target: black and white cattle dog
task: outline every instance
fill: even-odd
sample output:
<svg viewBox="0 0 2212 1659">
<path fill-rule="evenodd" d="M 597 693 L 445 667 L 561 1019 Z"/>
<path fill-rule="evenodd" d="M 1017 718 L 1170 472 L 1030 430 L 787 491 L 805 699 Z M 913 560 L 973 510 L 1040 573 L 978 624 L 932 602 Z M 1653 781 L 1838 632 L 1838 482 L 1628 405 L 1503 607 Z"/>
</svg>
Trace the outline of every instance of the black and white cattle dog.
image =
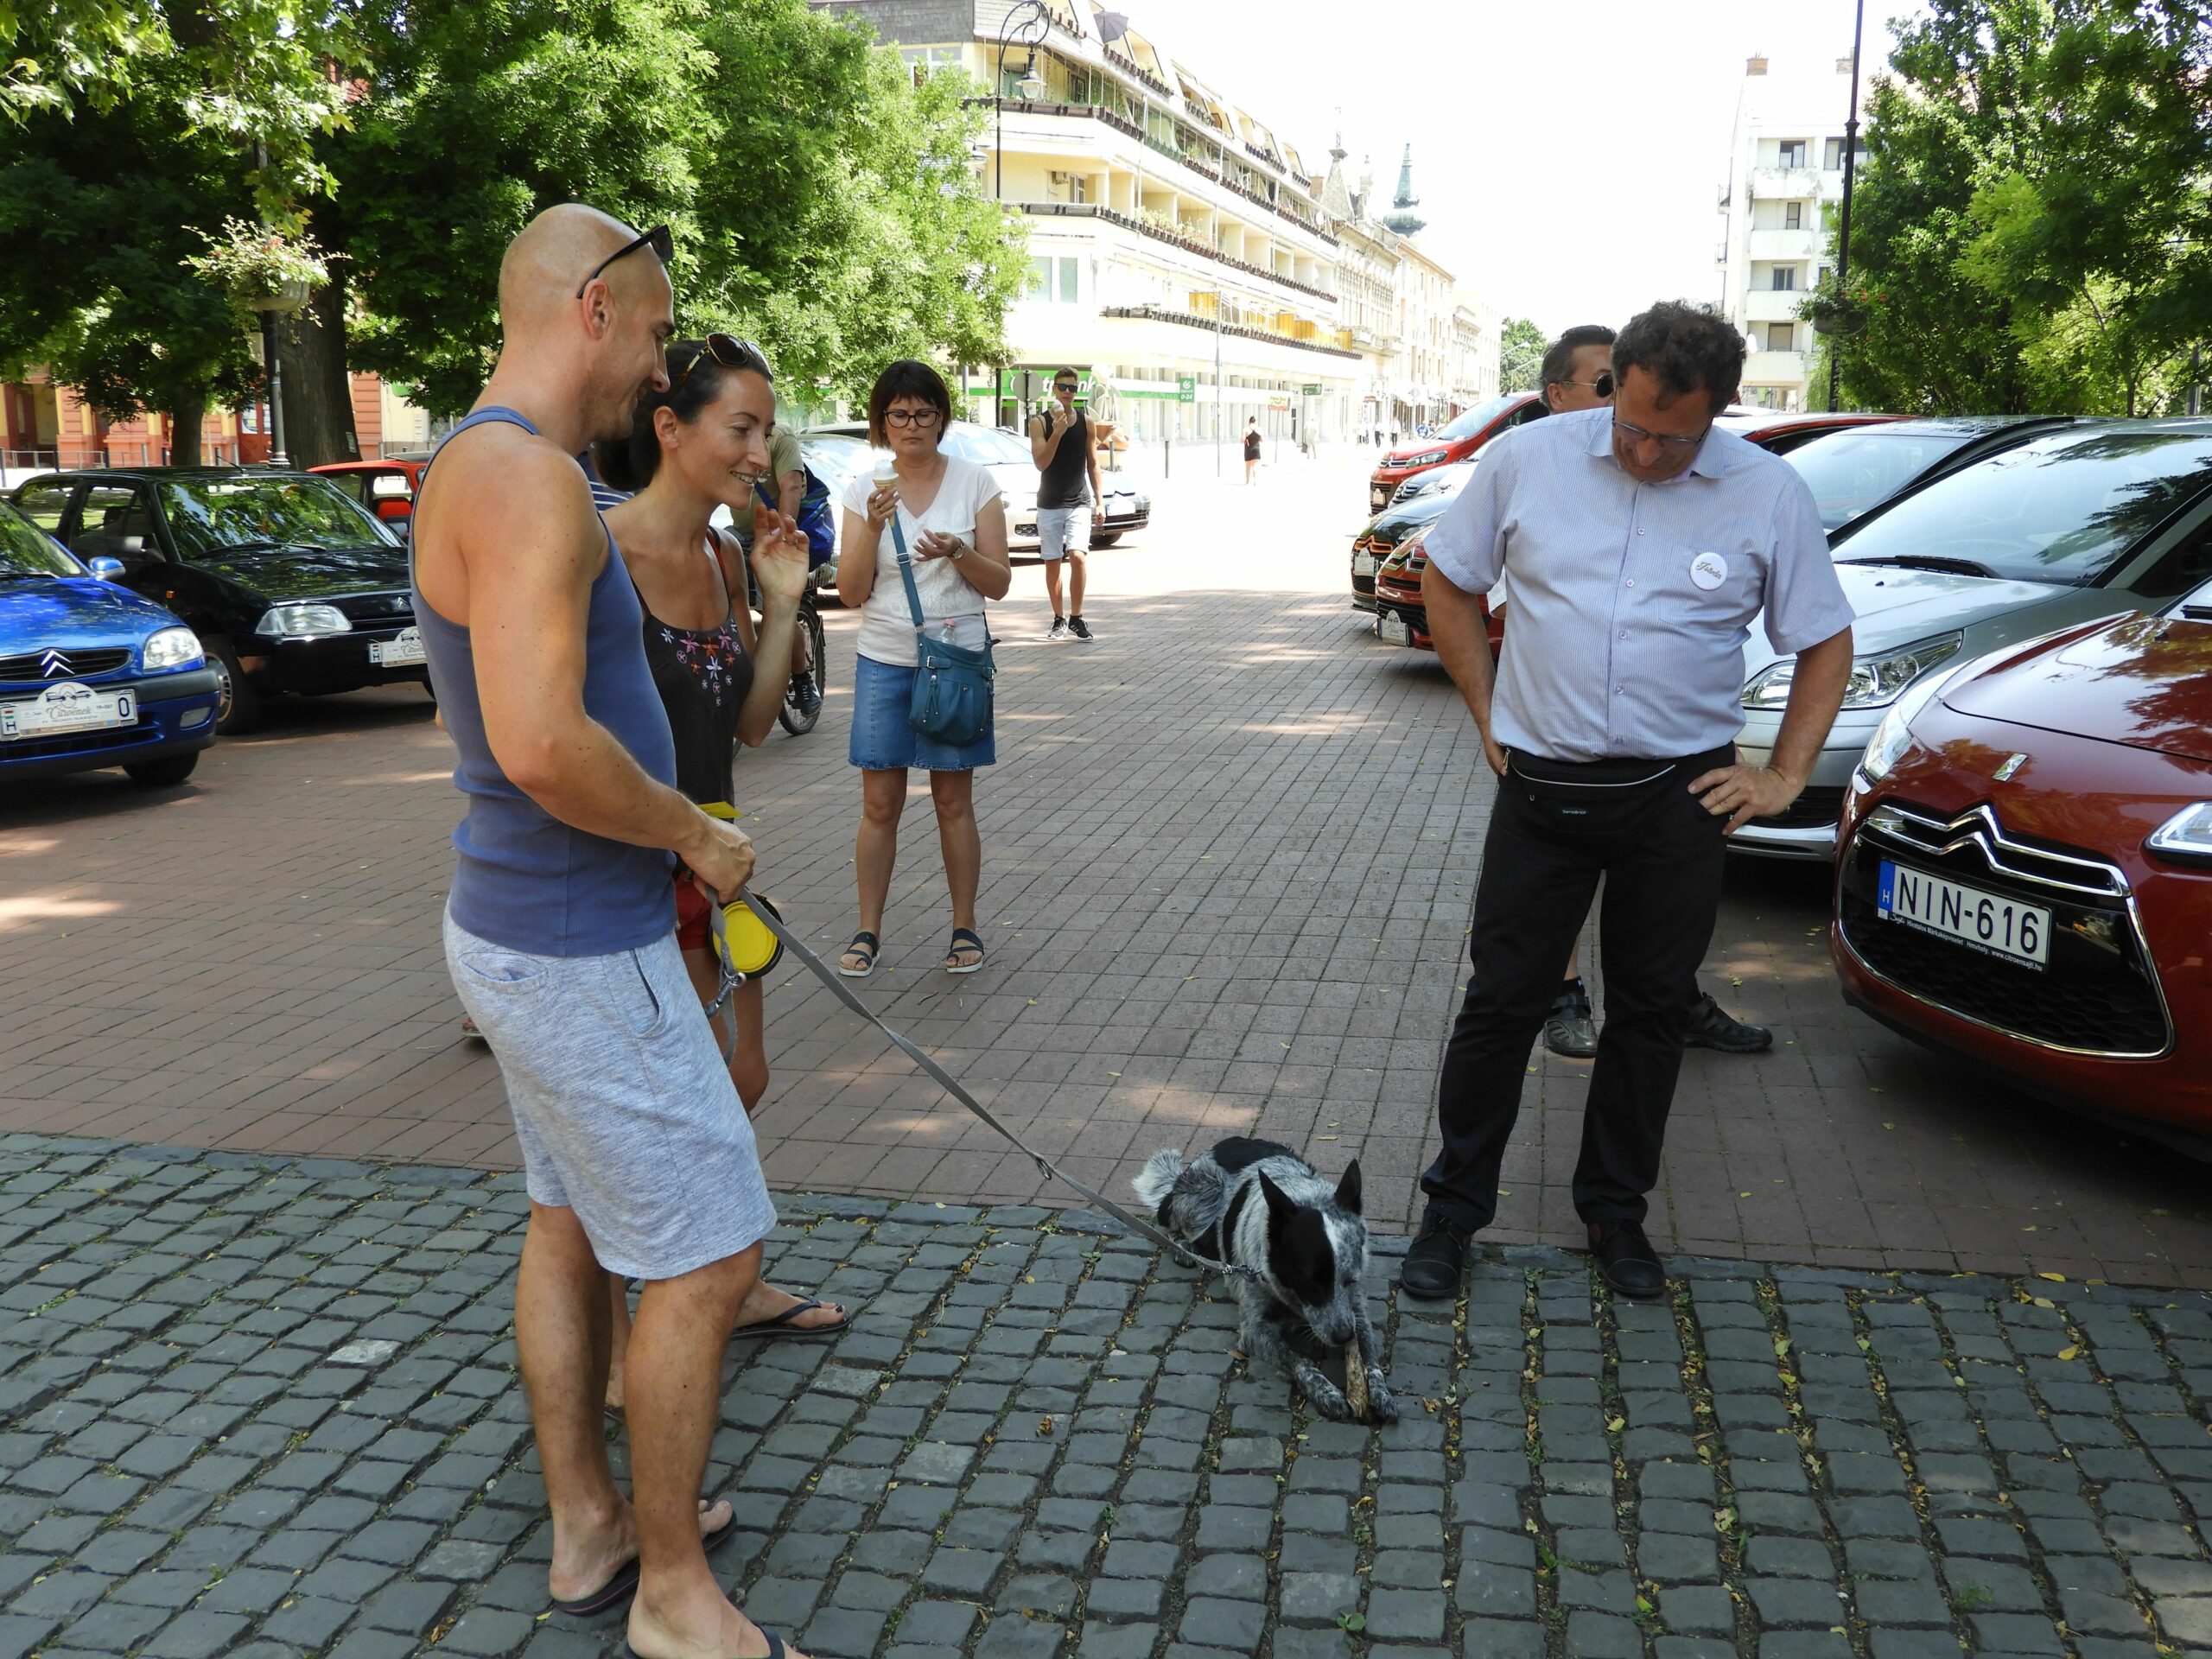
<svg viewBox="0 0 2212 1659">
<path fill-rule="evenodd" d="M 1368 1255 L 1367 1232 L 1361 1214 L 1361 1175 L 1356 1160 L 1334 1187 L 1292 1149 L 1270 1141 L 1235 1137 L 1223 1140 L 1188 1165 L 1174 1148 L 1156 1153 L 1131 1182 L 1141 1202 L 1153 1208 L 1163 1229 L 1198 1255 L 1252 1269 L 1259 1279 L 1230 1278 L 1243 1309 L 1243 1337 L 1249 1357 L 1281 1366 L 1321 1414 L 1342 1421 L 1356 1414 L 1344 1393 L 1315 1362 L 1354 1344 L 1367 1381 L 1368 1411 L 1376 1421 L 1394 1422 L 1399 1414 L 1386 1384 L 1376 1338 L 1366 1310 L 1362 1281 Z"/>
</svg>

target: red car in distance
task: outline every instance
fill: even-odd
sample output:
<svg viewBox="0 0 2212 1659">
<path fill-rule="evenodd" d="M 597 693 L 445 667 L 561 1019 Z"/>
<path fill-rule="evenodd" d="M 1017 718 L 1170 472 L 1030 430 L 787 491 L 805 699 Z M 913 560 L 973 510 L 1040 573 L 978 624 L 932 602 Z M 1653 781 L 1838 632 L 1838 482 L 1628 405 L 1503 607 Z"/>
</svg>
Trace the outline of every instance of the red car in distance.
<svg viewBox="0 0 2212 1659">
<path fill-rule="evenodd" d="M 1387 453 L 1371 475 L 1369 489 L 1368 512 L 1378 514 L 1389 505 L 1401 483 L 1435 467 L 1465 459 L 1500 433 L 1544 415 L 1544 404 L 1538 391 L 1505 393 L 1460 413 L 1433 436 L 1395 448 Z"/>
<path fill-rule="evenodd" d="M 414 505 L 429 460 L 428 455 L 326 464 L 306 470 L 327 478 L 404 540 L 410 534 Z"/>
<path fill-rule="evenodd" d="M 2212 1144 L 2212 585 L 2158 614 L 2133 613 L 2088 623 L 1970 662 L 1921 697 L 1902 699 L 1879 727 L 1845 797 L 1830 948 L 1847 1001 L 1921 1043 L 1989 1065 L 2031 1093 L 2138 1121 L 2146 1131 L 2202 1154 Z"/>
</svg>

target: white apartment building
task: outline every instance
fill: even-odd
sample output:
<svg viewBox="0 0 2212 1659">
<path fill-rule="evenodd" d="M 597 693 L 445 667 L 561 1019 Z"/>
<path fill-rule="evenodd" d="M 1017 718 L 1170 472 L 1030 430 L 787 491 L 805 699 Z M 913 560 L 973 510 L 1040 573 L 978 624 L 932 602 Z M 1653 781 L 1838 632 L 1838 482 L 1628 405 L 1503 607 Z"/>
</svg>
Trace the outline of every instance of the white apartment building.
<svg viewBox="0 0 2212 1659">
<path fill-rule="evenodd" d="M 1026 217 L 1032 278 L 1007 321 L 1014 363 L 964 371 L 962 391 L 973 417 L 1013 428 L 1045 397 L 1054 369 L 1071 365 L 1091 378 L 1093 407 L 1138 444 L 1236 438 L 1249 419 L 1285 443 L 1351 437 L 1396 365 L 1382 365 L 1383 340 L 1417 327 L 1427 385 L 1449 399 L 1452 308 L 1450 278 L 1389 232 L 1323 205 L 1324 180 L 1287 141 L 1159 40 L 1091 0 L 813 0 L 819 9 L 866 22 L 921 75 L 957 67 L 997 97 L 977 157 L 984 187 Z M 1403 315 L 1398 270 L 1421 264 L 1418 315 Z M 1441 329 L 1429 328 L 1429 309 L 1441 304 Z"/>
<path fill-rule="evenodd" d="M 1815 68 L 1772 74 L 1766 57 L 1749 58 L 1736 111 L 1727 178 L 1718 198 L 1726 228 L 1715 257 L 1722 274 L 1720 302 L 1726 315 L 1745 332 L 1749 348 L 1741 396 L 1744 403 L 1791 411 L 1806 408 L 1813 327 L 1797 315 L 1807 295 L 1833 267 L 1834 217 L 1841 200 L 1846 128 L 1851 99 L 1852 62 L 1848 55 Z"/>
</svg>

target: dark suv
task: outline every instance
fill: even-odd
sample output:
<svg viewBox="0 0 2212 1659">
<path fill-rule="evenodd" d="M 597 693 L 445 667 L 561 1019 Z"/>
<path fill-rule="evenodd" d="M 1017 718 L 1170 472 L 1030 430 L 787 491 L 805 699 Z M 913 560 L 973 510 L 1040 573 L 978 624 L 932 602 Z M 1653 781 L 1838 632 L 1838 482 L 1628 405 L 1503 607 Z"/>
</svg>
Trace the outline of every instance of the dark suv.
<svg viewBox="0 0 2212 1659">
<path fill-rule="evenodd" d="M 226 734 L 250 730 L 261 718 L 265 696 L 275 692 L 330 693 L 402 681 L 428 684 L 426 661 L 412 608 L 406 555 L 397 537 L 327 479 L 265 468 L 149 467 L 47 474 L 17 487 L 15 505 L 82 559 L 112 558 L 123 564 L 122 584 L 174 612 L 194 630 L 222 684 L 219 729 Z"/>
</svg>

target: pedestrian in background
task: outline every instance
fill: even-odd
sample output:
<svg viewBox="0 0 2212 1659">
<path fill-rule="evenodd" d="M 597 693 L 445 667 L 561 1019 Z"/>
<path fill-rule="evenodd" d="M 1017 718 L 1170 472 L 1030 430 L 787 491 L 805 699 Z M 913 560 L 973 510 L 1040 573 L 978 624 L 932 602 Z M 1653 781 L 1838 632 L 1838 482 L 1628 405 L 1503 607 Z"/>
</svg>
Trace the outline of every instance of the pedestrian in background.
<svg viewBox="0 0 2212 1659">
<path fill-rule="evenodd" d="M 1243 442 L 1246 486 L 1254 483 L 1256 469 L 1261 459 L 1262 439 L 1255 418 L 1249 421 Z"/>
<path fill-rule="evenodd" d="M 1076 371 L 1069 367 L 1055 372 L 1052 403 L 1031 418 L 1028 432 L 1033 458 L 1039 471 L 1037 521 L 1047 595 L 1053 611 L 1049 639 L 1093 639 L 1083 614 L 1093 516 L 1103 499 L 1095 431 L 1086 411 L 1074 404 L 1080 381 Z M 1062 611 L 1061 565 L 1064 559 L 1069 568 L 1068 607 Z"/>
<path fill-rule="evenodd" d="M 957 645 L 978 649 L 988 643 L 985 602 L 1004 597 L 1011 585 L 1003 502 L 989 474 L 979 464 L 943 452 L 939 444 L 952 412 L 950 391 L 933 366 L 912 359 L 895 362 L 880 373 L 869 395 L 870 442 L 892 454 L 890 473 L 855 476 L 845 493 L 837 588 L 843 605 L 861 610 L 849 762 L 862 772 L 863 798 L 855 859 L 861 926 L 840 959 L 841 974 L 865 978 L 874 968 L 911 768 L 928 770 L 955 925 L 944 969 L 953 975 L 973 974 L 984 966 L 985 950 L 975 922 L 982 854 L 973 803 L 974 772 L 995 761 L 995 736 L 988 728 L 977 741 L 957 747 L 917 732 L 909 720 L 923 626 Z M 918 626 L 891 528 L 895 522 L 903 537 L 922 618 Z"/>
<path fill-rule="evenodd" d="M 747 1121 L 676 946 L 672 873 L 678 860 L 713 897 L 735 898 L 753 873 L 750 842 L 677 791 L 676 745 L 650 672 L 637 594 L 575 457 L 591 442 L 626 434 L 640 397 L 668 387 L 662 345 L 673 326 L 665 226 L 639 235 L 610 216 L 571 203 L 541 213 L 509 246 L 499 276 L 502 353 L 482 396 L 424 475 L 412 538 L 415 607 L 441 712 L 461 757 L 454 780 L 468 799 L 443 933 L 455 989 L 498 1058 L 517 1127 L 531 1207 L 516 1291 L 515 1338 L 552 1520 L 547 1581 L 556 1610 L 596 1613 L 631 1599 L 626 1637 L 640 1653 L 766 1651 L 772 1641 L 726 1599 L 704 1556 L 738 1529 L 730 1503 L 700 1499 L 728 1333 L 758 1274 L 761 1240 L 776 1223 Z M 626 1377 L 635 1503 L 614 1484 L 604 1426 L 611 1271 L 645 1281 Z"/>
<path fill-rule="evenodd" d="M 1559 414 L 1611 405 L 1616 394 L 1611 353 L 1616 331 L 1604 325 L 1583 325 L 1567 329 L 1548 348 L 1541 366 L 1541 392 L 1549 413 Z M 1543 1039 L 1550 1052 L 1569 1058 L 1592 1058 L 1598 1052 L 1599 1034 L 1593 1005 L 1579 963 L 1579 938 L 1570 951 L 1564 978 L 1545 1020 Z M 1688 1014 L 1685 1033 L 1688 1045 L 1744 1055 L 1770 1048 L 1773 1036 L 1768 1028 L 1738 1020 L 1723 1010 L 1710 993 L 1700 993 Z M 1505 590 L 1503 582 L 1490 595 L 1493 611 L 1504 609 Z"/>
<path fill-rule="evenodd" d="M 766 475 L 755 480 L 752 488 L 728 503 L 733 530 L 748 543 L 753 538 L 755 504 L 773 508 L 794 525 L 799 522 L 809 485 L 809 474 L 797 433 L 780 421 L 769 432 L 770 462 Z M 804 627 L 795 630 L 789 658 L 791 692 L 800 714 L 810 715 L 820 707 L 820 690 L 813 677 L 810 637 Z"/>
<path fill-rule="evenodd" d="M 1789 465 L 1713 424 L 1738 391 L 1745 346 L 1732 325 L 1707 308 L 1662 302 L 1634 319 L 1614 342 L 1615 404 L 1535 421 L 1498 439 L 1428 538 L 1423 595 L 1440 657 L 1460 690 L 1500 783 L 1485 842 L 1469 940 L 1471 970 L 1439 1084 L 1441 1151 L 1421 1179 L 1427 1208 L 1401 1274 L 1408 1294 L 1433 1299 L 1455 1295 L 1471 1236 L 1494 1217 L 1501 1160 L 1518 1111 L 1529 1054 L 1558 986 L 1558 971 L 1601 879 L 1609 1008 L 1589 1086 L 1573 1195 L 1601 1271 L 1616 1291 L 1637 1298 L 1662 1294 L 1666 1274 L 1643 1228 L 1684 1046 L 1683 1018 L 1715 920 L 1729 831 L 1786 809 L 1802 790 L 1840 702 L 1852 664 L 1851 609 L 1840 588 L 1810 491 Z M 1742 645 L 1761 616 L 1773 648 L 1797 658 L 1789 703 L 1768 767 L 1738 760 Z M 1510 585 L 1512 617 L 1495 681 L 1478 599 L 1503 576 Z"/>
</svg>

